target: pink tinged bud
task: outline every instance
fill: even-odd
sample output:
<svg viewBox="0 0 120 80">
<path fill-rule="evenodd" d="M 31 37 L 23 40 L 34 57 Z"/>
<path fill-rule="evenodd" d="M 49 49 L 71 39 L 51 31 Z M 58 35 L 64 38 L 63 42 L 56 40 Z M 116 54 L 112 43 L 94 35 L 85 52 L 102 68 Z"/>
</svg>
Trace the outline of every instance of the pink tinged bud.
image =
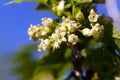
<svg viewBox="0 0 120 80">
<path fill-rule="evenodd" d="M 57 7 L 57 14 L 58 16 L 62 16 L 63 11 L 64 9 L 65 1 L 63 0 L 61 0 L 58 6 Z"/>
<path fill-rule="evenodd" d="M 64 9 L 65 1 L 63 0 L 61 0 L 57 8 L 57 10 L 63 10 Z"/>
</svg>

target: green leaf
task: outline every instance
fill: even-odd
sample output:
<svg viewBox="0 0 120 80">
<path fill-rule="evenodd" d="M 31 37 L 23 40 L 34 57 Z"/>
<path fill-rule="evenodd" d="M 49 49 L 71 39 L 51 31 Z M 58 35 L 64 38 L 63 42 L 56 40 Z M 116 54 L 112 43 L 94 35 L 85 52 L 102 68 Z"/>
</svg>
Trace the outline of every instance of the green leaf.
<svg viewBox="0 0 120 80">
<path fill-rule="evenodd" d="M 119 49 L 120 51 L 120 38 L 114 38 L 114 41 Z"/>
<path fill-rule="evenodd" d="M 47 4 L 48 0 L 32 0 L 35 1 L 40 2 L 42 4 Z"/>
<path fill-rule="evenodd" d="M 113 30 L 113 35 L 111 35 L 115 38 L 120 38 L 120 33 L 114 25 Z"/>
<path fill-rule="evenodd" d="M 73 5 L 70 3 L 69 3 L 65 5 L 65 8 L 69 8 Z"/>
<path fill-rule="evenodd" d="M 39 2 L 43 4 L 47 4 L 47 1 L 49 0 L 13 0 L 5 4 L 19 3 L 24 2 Z"/>
<path fill-rule="evenodd" d="M 77 2 L 80 3 L 89 3 L 93 1 L 91 0 L 72 0 Z"/>
<path fill-rule="evenodd" d="M 86 48 L 85 50 L 84 48 L 81 52 L 81 55 L 86 58 L 87 58 Z"/>
<path fill-rule="evenodd" d="M 14 0 L 12 1 L 18 3 L 24 1 L 22 0 Z"/>
<path fill-rule="evenodd" d="M 13 63 L 17 66 L 14 66 L 12 70 L 14 71 L 12 72 L 18 75 L 19 75 L 20 80 L 31 80 L 32 76 L 34 72 L 34 69 L 35 71 L 37 64 L 36 66 L 37 61 L 32 58 L 32 57 L 34 53 L 35 50 L 36 52 L 36 46 L 34 45 L 28 45 L 26 46 L 22 46 L 17 52 L 16 51 L 13 59 Z"/>
<path fill-rule="evenodd" d="M 113 33 L 112 37 L 114 38 L 114 42 L 115 42 L 119 49 L 120 51 L 120 33 L 115 26 L 114 28 L 113 26 Z"/>
<path fill-rule="evenodd" d="M 98 72 L 101 79 L 99 80 L 113 80 L 113 79 L 117 72 L 120 72 L 118 70 L 120 61 L 118 56 L 114 55 L 109 48 L 108 49 L 106 45 L 102 46 L 98 46 L 97 44 L 92 47 L 90 46 L 91 47 L 87 49 L 88 59 L 87 57 L 88 64 L 90 64 L 92 70 Z"/>
<path fill-rule="evenodd" d="M 9 5 L 15 3 L 20 3 L 24 1 L 22 0 L 13 0 L 11 1 L 10 1 L 4 4 L 5 5 Z"/>
<path fill-rule="evenodd" d="M 93 0 L 94 2 L 99 3 L 105 3 L 105 0 Z"/>
<path fill-rule="evenodd" d="M 70 49 L 65 48 L 65 46 L 62 46 L 60 49 L 53 52 L 48 52 L 45 54 L 44 55 L 40 60 L 38 64 L 38 66 L 35 71 L 33 78 L 33 80 L 56 80 L 62 78 L 63 75 L 64 77 L 64 73 L 70 69 L 72 65 L 70 61 L 71 54 L 70 56 L 71 52 Z M 46 79 L 50 77 L 52 79 Z"/>
<path fill-rule="evenodd" d="M 36 8 L 36 10 L 48 10 L 49 9 L 47 5 L 43 4 L 40 3 Z"/>
</svg>

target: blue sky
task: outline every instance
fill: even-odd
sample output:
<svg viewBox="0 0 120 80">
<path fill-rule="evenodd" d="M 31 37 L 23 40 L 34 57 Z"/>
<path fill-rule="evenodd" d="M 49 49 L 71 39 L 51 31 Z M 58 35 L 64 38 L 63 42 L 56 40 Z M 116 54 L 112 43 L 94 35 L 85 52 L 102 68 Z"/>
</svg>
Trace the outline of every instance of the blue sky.
<svg viewBox="0 0 120 80">
<path fill-rule="evenodd" d="M 5 3 L 11 1 L 9 0 L 0 0 L 0 52 L 2 53 L 7 51 L 11 51 L 15 49 L 19 48 L 19 46 L 27 44 L 32 42 L 34 41 L 30 41 L 29 38 L 27 34 L 27 30 L 30 24 L 40 24 L 41 22 L 41 18 L 46 16 L 47 17 L 53 17 L 53 15 L 52 14 L 47 12 L 35 11 L 35 6 L 36 8 L 37 3 L 25 3 L 15 4 L 4 6 Z"/>
</svg>

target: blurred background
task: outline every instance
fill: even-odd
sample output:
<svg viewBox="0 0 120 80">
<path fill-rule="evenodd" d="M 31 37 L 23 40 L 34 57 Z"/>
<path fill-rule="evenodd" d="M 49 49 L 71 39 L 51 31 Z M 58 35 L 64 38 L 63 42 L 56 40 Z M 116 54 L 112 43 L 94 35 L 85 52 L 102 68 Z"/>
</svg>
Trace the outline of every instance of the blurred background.
<svg viewBox="0 0 120 80">
<path fill-rule="evenodd" d="M 14 74 L 13 67 L 18 65 L 20 64 L 16 64 L 12 62 L 15 60 L 13 60 L 16 55 L 19 55 L 16 53 L 23 54 L 25 49 L 28 50 L 28 51 L 33 49 L 33 51 L 35 51 L 31 58 L 34 60 L 39 59 L 39 57 L 45 52 L 38 52 L 36 46 L 37 42 L 33 42 L 32 40 L 29 40 L 29 36 L 27 34 L 27 29 L 28 29 L 30 24 L 40 24 L 41 22 L 41 18 L 45 17 L 49 17 L 54 18 L 56 17 L 51 13 L 47 11 L 36 11 L 35 8 L 37 5 L 37 3 L 33 2 L 16 4 L 8 5 L 4 5 L 5 3 L 11 1 L 9 0 L 0 0 L 0 80 L 18 80 L 19 76 L 20 75 Z M 109 16 L 113 17 L 114 23 L 119 30 L 120 32 L 120 0 L 116 0 L 110 1 L 112 0 L 106 0 L 106 4 L 101 4 L 97 5 L 97 12 L 99 13 L 103 13 L 107 16 Z M 35 60 L 32 65 L 36 64 L 35 63 Z M 27 58 L 27 55 L 25 55 L 26 57 L 24 58 Z M 33 67 L 34 68 L 36 66 L 33 66 Z M 32 44 L 32 48 L 31 46 Z"/>
</svg>

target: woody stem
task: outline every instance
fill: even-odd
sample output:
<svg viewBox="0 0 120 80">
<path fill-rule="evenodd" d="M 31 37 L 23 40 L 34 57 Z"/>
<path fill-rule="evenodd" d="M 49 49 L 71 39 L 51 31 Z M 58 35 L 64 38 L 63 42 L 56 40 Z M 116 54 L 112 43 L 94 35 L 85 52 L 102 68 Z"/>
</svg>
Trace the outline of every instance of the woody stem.
<svg viewBox="0 0 120 80">
<path fill-rule="evenodd" d="M 82 58 L 80 52 L 82 49 L 81 49 L 76 46 L 71 46 L 72 54 L 72 59 L 74 71 L 73 72 L 74 76 L 76 80 L 83 80 L 82 75 L 82 68 L 81 70 L 82 66 Z"/>
</svg>

